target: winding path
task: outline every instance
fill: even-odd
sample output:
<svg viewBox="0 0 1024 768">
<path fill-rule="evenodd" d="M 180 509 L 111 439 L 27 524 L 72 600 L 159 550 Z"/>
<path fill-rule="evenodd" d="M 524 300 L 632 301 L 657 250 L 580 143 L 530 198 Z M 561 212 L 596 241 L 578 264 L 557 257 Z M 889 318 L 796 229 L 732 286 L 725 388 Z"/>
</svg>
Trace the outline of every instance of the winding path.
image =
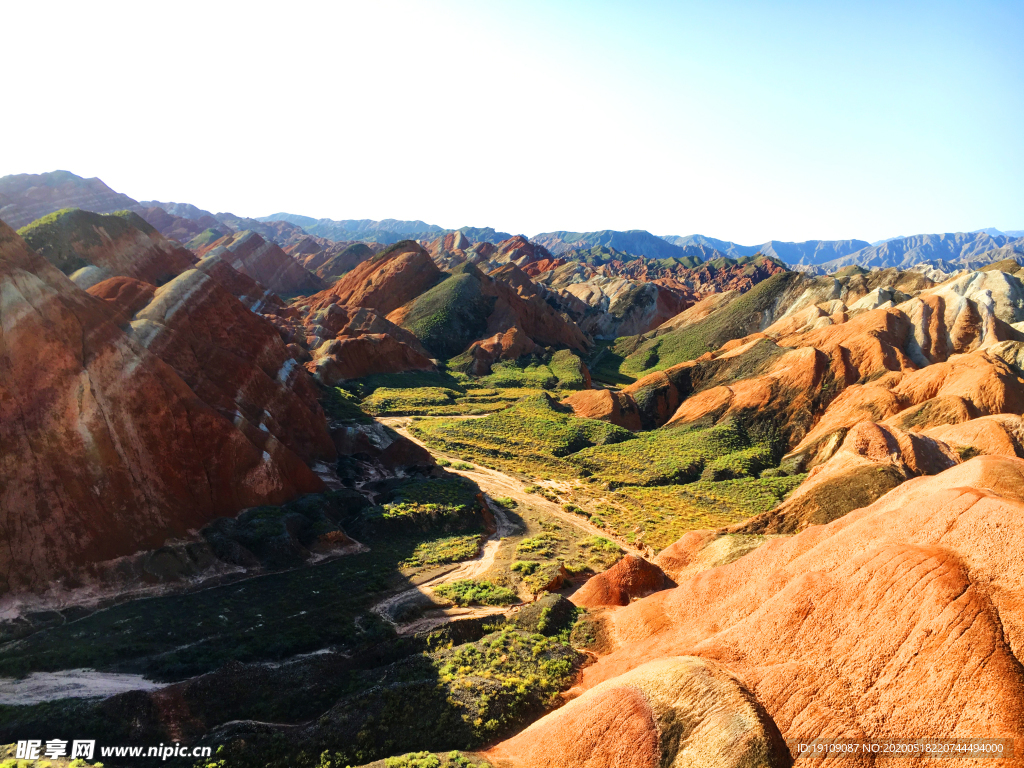
<svg viewBox="0 0 1024 768">
<path fill-rule="evenodd" d="M 399 634 L 411 634 L 428 630 L 445 623 L 451 619 L 504 613 L 508 608 L 499 606 L 484 606 L 441 608 L 430 611 L 428 615 L 409 623 L 399 624 L 392 619 L 392 609 L 404 602 L 414 601 L 421 595 L 426 597 L 433 588 L 452 581 L 475 578 L 488 570 L 493 564 L 502 538 L 515 533 L 515 528 L 500 507 L 489 498 L 484 496 L 496 521 L 496 531 L 487 538 L 480 552 L 475 558 L 465 561 L 425 582 L 397 593 L 373 606 L 372 611 L 396 628 Z"/>
<path fill-rule="evenodd" d="M 405 602 L 426 602 L 433 588 L 452 581 L 474 578 L 484 573 L 492 566 L 502 538 L 513 534 L 517 531 L 500 506 L 493 502 L 494 497 L 509 497 L 525 507 L 531 507 L 567 523 L 588 534 L 613 540 L 625 551 L 643 557 L 644 553 L 629 543 L 539 495 L 526 492 L 524 482 L 502 472 L 476 465 L 471 470 L 446 469 L 474 481 L 482 491 L 496 522 L 496 530 L 485 542 L 480 553 L 473 559 L 465 561 L 423 583 L 397 593 L 374 605 L 372 610 L 395 628 L 401 636 L 430 630 L 453 619 L 500 614 L 509 611 L 506 607 L 484 606 L 441 608 L 431 610 L 424 617 L 401 625 L 392 618 L 394 609 Z M 411 433 L 408 428 L 410 417 L 384 417 L 376 419 L 437 457 L 444 456 Z M 445 456 L 462 463 L 462 459 Z"/>
<path fill-rule="evenodd" d="M 461 475 L 472 480 L 490 497 L 508 497 L 525 506 L 532 507 L 562 520 L 589 534 L 612 540 L 625 551 L 640 556 L 644 556 L 643 552 L 631 544 L 604 529 L 577 515 L 567 512 L 559 505 L 546 499 L 540 495 L 526 492 L 524 482 L 499 471 L 475 465 L 472 470 L 458 470 L 448 467 L 448 471 Z M 408 430 L 409 417 L 385 417 L 378 420 L 436 456 L 445 455 L 432 448 L 412 434 Z M 454 458 L 454 461 L 462 462 L 462 459 Z"/>
</svg>

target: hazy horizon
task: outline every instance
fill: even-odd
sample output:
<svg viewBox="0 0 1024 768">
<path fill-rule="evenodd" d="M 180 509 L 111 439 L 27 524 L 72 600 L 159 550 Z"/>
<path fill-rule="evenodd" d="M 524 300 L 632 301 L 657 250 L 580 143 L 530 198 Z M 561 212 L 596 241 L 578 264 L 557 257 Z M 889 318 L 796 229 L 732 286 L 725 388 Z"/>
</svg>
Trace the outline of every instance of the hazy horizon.
<svg viewBox="0 0 1024 768">
<path fill-rule="evenodd" d="M 250 5 L 245 15 L 218 5 L 185 3 L 173 10 L 116 2 L 50 8 L 19 4 L 7 11 L 11 30 L 47 30 L 49 46 L 40 50 L 33 34 L 16 34 L 0 55 L 7 71 L 20 73 L 13 90 L 24 116 L 5 125 L 0 175 L 62 169 L 101 180 L 135 199 L 175 201 L 251 217 L 286 211 L 320 219 L 418 219 L 442 227 L 485 226 L 513 233 L 643 229 L 662 236 L 695 234 L 746 244 L 775 240 L 860 239 L 873 242 L 901 235 L 1023 227 L 1024 193 L 1016 179 L 1024 172 L 1024 152 L 1017 127 L 1024 116 L 1024 52 L 1001 43 L 1024 33 L 1024 15 L 1014 3 L 868 4 L 843 9 L 814 3 L 477 3 L 450 0 L 427 4 L 399 1 L 374 4 L 300 3 L 292 6 Z M 72 73 L 59 63 L 75 59 Z"/>
</svg>

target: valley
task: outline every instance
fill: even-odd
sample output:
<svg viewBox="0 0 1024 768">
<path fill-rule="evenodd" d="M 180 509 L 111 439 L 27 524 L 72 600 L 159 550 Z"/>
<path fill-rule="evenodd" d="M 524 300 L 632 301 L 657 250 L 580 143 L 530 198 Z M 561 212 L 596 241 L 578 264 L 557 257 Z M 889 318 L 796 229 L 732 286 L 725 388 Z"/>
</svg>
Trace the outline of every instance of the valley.
<svg viewBox="0 0 1024 768">
<path fill-rule="evenodd" d="M 420 221 L 335 220 L 282 214 L 257 220 L 180 203 L 138 202 L 96 180 L 59 173 L 1 178 L 0 240 L 0 502 L 0 743 L 90 734 L 108 744 L 183 742 L 217 750 L 205 768 L 479 767 L 522 768 L 792 765 L 792 743 L 830 737 L 902 739 L 907 733 L 1004 740 L 1024 752 L 1021 589 L 1024 492 L 1024 258 L 1013 235 L 986 232 L 907 238 L 874 246 L 858 240 L 742 245 L 700 236 L 660 238 L 640 230 L 514 235 L 483 227 L 448 230 Z"/>
</svg>

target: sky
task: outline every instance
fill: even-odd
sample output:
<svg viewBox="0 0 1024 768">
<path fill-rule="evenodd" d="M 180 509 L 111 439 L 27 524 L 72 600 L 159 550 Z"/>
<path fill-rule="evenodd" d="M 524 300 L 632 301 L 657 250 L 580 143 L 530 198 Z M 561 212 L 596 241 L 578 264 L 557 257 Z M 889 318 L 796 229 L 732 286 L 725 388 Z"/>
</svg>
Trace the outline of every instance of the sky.
<svg viewBox="0 0 1024 768">
<path fill-rule="evenodd" d="M 419 0 L 144 3 L 140 2 L 6 3 L 0 61 L 8 100 L 0 124 L 0 175 L 64 170 L 98 178 L 134 199 L 188 202 L 210 210 L 255 217 L 284 211 L 317 217 L 418 219 L 445 227 L 484 226 L 527 235 L 554 230 L 645 229 L 660 235 L 702 234 L 747 244 L 776 240 L 882 238 L 921 233 L 1024 228 L 1024 2 L 663 2 Z"/>
</svg>

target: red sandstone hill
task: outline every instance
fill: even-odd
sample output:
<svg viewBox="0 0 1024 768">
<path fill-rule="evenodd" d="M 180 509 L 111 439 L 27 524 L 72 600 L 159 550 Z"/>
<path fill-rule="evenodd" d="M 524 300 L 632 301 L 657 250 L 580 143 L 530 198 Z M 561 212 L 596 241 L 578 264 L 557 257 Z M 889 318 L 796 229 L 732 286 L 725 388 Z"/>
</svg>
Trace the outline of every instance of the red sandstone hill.
<svg viewBox="0 0 1024 768">
<path fill-rule="evenodd" d="M 426 251 L 413 241 L 403 241 L 388 248 L 357 266 L 329 289 L 309 297 L 308 304 L 312 310 L 322 309 L 331 304 L 370 308 L 382 315 L 386 315 L 431 288 L 443 276 Z"/>
<path fill-rule="evenodd" d="M 668 345 L 705 344 L 707 327 L 744 329 L 714 350 L 650 373 L 621 391 L 633 403 L 619 402 L 619 411 L 637 410 L 646 429 L 667 423 L 678 426 L 732 418 L 772 421 L 784 429 L 789 445 L 805 467 L 813 466 L 820 451 L 838 448 L 839 432 L 862 420 L 888 420 L 901 429 L 920 429 L 1018 409 L 1017 376 L 1011 365 L 984 351 L 1002 343 L 1016 346 L 1024 337 L 1009 321 L 1018 322 L 1015 294 L 1005 275 L 996 272 L 958 280 L 923 292 L 913 299 L 895 289 L 902 303 L 894 306 L 892 290 L 883 297 L 877 288 L 848 305 L 837 299 L 812 303 L 823 292 L 835 287 L 812 281 L 794 283 L 773 299 L 781 315 L 763 314 L 762 330 L 743 336 L 752 327 L 743 320 L 753 315 L 740 308 L 738 293 L 711 296 L 675 318 L 646 340 L 637 339 L 635 358 Z"/>
<path fill-rule="evenodd" d="M 653 282 L 657 280 L 671 280 L 685 285 L 697 293 L 714 293 L 732 290 L 744 292 L 773 275 L 788 271 L 784 264 L 774 259 L 760 256 L 741 260 L 720 258 L 692 266 L 676 263 L 672 260 L 622 259 L 611 260 L 599 266 L 601 273 L 610 276 L 622 277 L 639 282 Z"/>
<path fill-rule="evenodd" d="M 580 676 L 577 701 L 544 717 L 521 734 L 495 747 L 489 755 L 513 766 L 604 766 L 717 765 L 789 765 L 789 755 L 775 750 L 776 734 L 795 741 L 822 738 L 1005 738 L 1013 741 L 1013 765 L 1024 764 L 1024 669 L 1021 664 L 1024 617 L 1020 596 L 1024 587 L 1024 459 L 984 455 L 935 475 L 908 481 L 870 505 L 826 525 L 813 525 L 795 536 L 771 539 L 733 562 L 680 578 L 678 586 L 604 613 L 604 654 Z M 873 755 L 847 755 L 843 765 L 875 766 Z"/>
<path fill-rule="evenodd" d="M 494 278 L 515 268 L 530 285 L 529 293 L 541 295 L 545 301 L 569 317 L 585 335 L 603 339 L 649 331 L 673 317 L 694 302 L 694 289 L 670 277 L 649 277 L 646 271 L 638 278 L 619 277 L 608 265 L 597 267 L 578 260 L 555 259 L 544 247 L 519 235 L 496 244 L 486 242 L 474 243 L 460 231 L 434 240 L 427 248 L 437 265 L 451 272 L 468 262 Z"/>
<path fill-rule="evenodd" d="M 0 446 L 0 520 L 7 543 L 0 557 L 0 589 L 39 588 L 81 566 L 157 546 L 216 517 L 258 504 L 276 503 L 323 486 L 302 460 L 334 455 L 304 372 L 294 367 L 269 323 L 251 312 L 200 271 L 190 270 L 160 288 L 123 280 L 94 286 L 101 299 L 86 294 L 6 226 L 0 223 L 0 313 L 4 318 L 0 341 L 0 422 L 6 426 Z M 125 316 L 149 298 L 130 327 Z"/>
<path fill-rule="evenodd" d="M 284 250 L 294 258 L 306 269 L 324 280 L 328 286 L 384 248 L 378 244 L 347 241 L 332 242 L 324 239 L 308 236 Z"/>
<path fill-rule="evenodd" d="M 224 228 L 221 222 L 212 216 L 206 215 L 201 216 L 197 219 L 193 219 L 172 215 L 162 208 L 155 206 L 144 208 L 140 206 L 135 210 L 144 220 L 155 228 L 166 237 L 182 243 L 186 243 L 209 228 Z"/>
<path fill-rule="evenodd" d="M 566 347 L 580 351 L 589 348 L 590 341 L 572 322 L 553 308 L 526 274 L 510 263 L 486 275 L 469 263 L 462 264 L 451 274 L 440 271 L 427 251 L 413 241 L 400 242 L 361 262 L 329 288 L 298 303 L 305 316 L 301 324 L 291 323 L 285 335 L 302 339 L 312 358 L 306 365 L 323 383 L 330 384 L 375 373 L 432 369 L 433 359 L 460 357 L 456 364 L 478 373 L 488 373 L 492 362 L 538 352 L 543 347 Z"/>
<path fill-rule="evenodd" d="M 308 463 L 333 458 L 334 451 L 313 383 L 287 349 L 274 325 L 249 309 L 201 270 L 189 270 L 155 291 L 152 299 L 132 316 L 131 337 L 169 364 L 202 400 L 228 418 L 258 446 L 273 452 L 277 441 Z"/>
<path fill-rule="evenodd" d="M 372 374 L 433 369 L 433 363 L 415 335 L 387 319 L 385 315 L 433 286 L 443 275 L 423 248 L 412 241 L 402 241 L 359 263 L 329 288 L 304 300 L 301 308 L 306 317 L 291 332 L 303 335 L 303 342 L 313 358 L 305 366 L 324 384 L 333 385 L 342 381 Z"/>
<path fill-rule="evenodd" d="M 476 375 L 488 374 L 493 363 L 500 359 L 513 359 L 537 351 L 539 347 L 555 347 L 586 351 L 591 343 L 578 327 L 548 304 L 527 275 L 515 265 L 506 265 L 486 275 L 473 264 L 466 263 L 458 267 L 435 286 L 388 315 L 388 320 L 412 332 L 435 357 L 441 359 L 456 358 L 454 365 Z"/>
<path fill-rule="evenodd" d="M 31 247 L 84 288 L 101 280 L 117 275 L 135 278 L 156 285 L 166 282 L 195 263 L 195 257 L 178 243 L 167 239 L 135 213 L 124 211 L 109 216 L 76 209 L 64 209 L 43 217 L 22 228 L 19 233 Z"/>
<path fill-rule="evenodd" d="M 197 250 L 198 256 L 216 255 L 223 259 L 237 271 L 247 275 L 268 290 L 286 296 L 298 294 L 308 295 L 321 290 L 324 284 L 322 280 L 307 270 L 273 242 L 266 240 L 255 232 L 243 231 L 214 241 Z"/>
</svg>

